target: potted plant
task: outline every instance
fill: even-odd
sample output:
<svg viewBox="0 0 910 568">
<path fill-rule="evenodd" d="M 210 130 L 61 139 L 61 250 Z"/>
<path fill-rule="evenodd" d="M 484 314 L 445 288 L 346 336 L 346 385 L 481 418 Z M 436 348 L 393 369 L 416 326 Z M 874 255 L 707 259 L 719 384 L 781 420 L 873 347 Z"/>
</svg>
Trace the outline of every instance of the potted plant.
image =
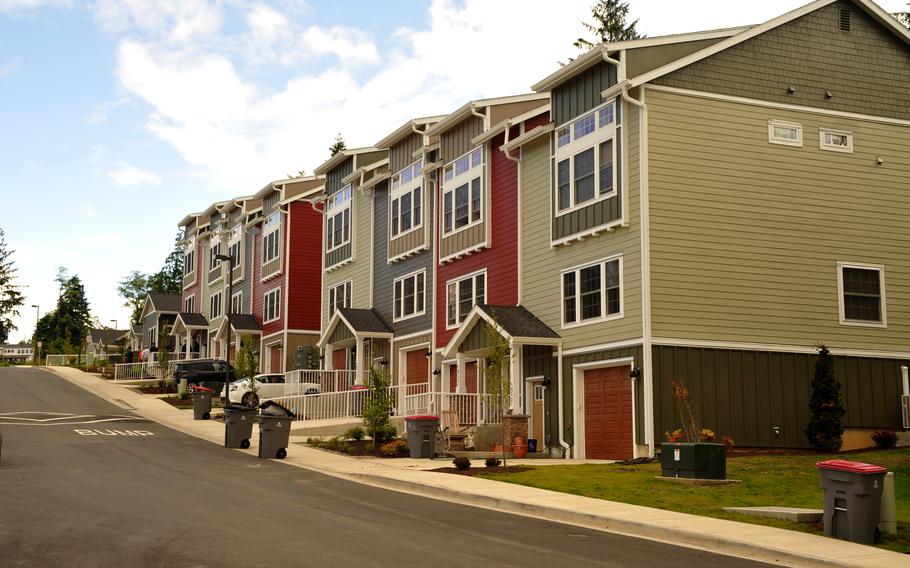
<svg viewBox="0 0 910 568">
<path fill-rule="evenodd" d="M 689 397 L 689 392 L 683 381 L 671 381 L 674 391 L 674 399 L 683 427 L 665 435 L 668 442 L 661 443 L 661 456 L 662 476 L 667 477 L 706 479 L 726 479 L 726 449 L 723 443 L 715 443 L 716 435 L 711 429 L 703 428 L 697 410 L 693 410 Z"/>
</svg>

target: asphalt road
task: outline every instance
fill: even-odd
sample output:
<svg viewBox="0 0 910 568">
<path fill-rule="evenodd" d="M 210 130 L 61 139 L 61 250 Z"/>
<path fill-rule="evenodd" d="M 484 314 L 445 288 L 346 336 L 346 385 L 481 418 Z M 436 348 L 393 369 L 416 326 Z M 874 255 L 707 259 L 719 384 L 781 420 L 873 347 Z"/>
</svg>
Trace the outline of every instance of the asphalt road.
<svg viewBox="0 0 910 568">
<path fill-rule="evenodd" d="M 0 424 L 3 440 L 0 468 L 0 566 L 52 567 L 105 566 L 255 567 L 314 566 L 382 566 L 434 568 L 474 566 L 552 567 L 557 566 L 633 566 L 740 567 L 765 565 L 698 551 L 423 498 L 361 485 L 219 447 L 134 416 L 39 368 L 0 368 Z"/>
</svg>

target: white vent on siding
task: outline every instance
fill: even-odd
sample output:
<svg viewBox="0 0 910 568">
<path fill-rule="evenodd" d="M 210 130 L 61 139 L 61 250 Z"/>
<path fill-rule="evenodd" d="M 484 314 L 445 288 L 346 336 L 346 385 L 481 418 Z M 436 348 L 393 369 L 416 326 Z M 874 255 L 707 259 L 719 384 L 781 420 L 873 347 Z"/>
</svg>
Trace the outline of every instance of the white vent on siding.
<svg viewBox="0 0 910 568">
<path fill-rule="evenodd" d="M 851 27 L 851 10 L 842 7 L 839 11 L 839 27 L 841 31 L 850 31 Z"/>
</svg>

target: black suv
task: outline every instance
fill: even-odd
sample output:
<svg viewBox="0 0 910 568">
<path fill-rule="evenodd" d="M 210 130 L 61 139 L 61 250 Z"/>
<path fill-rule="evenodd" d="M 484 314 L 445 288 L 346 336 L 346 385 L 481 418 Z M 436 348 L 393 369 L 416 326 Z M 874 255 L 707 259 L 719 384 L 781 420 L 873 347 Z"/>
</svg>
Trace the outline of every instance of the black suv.
<svg viewBox="0 0 910 568">
<path fill-rule="evenodd" d="M 199 359 L 179 362 L 175 364 L 174 374 L 174 379 L 178 382 L 183 379 L 186 379 L 188 385 L 198 385 L 214 390 L 217 397 L 224 385 L 225 370 L 229 363 L 223 360 Z M 230 366 L 230 381 L 235 381 L 235 370 Z"/>
</svg>

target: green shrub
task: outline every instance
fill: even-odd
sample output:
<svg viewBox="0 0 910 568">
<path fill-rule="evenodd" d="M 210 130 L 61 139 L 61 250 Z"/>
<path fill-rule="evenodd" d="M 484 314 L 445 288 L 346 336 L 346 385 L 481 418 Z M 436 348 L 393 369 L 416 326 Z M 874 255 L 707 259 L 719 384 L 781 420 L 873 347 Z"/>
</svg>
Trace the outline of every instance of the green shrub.
<svg viewBox="0 0 910 568">
<path fill-rule="evenodd" d="M 470 459 L 466 457 L 458 457 L 453 460 L 454 465 L 458 470 L 465 471 L 469 469 L 471 465 Z"/>
<path fill-rule="evenodd" d="M 392 407 L 392 401 L 389 389 L 392 380 L 388 374 L 373 367 L 370 371 L 368 388 L 369 394 L 364 401 L 362 413 L 363 424 L 366 428 L 366 433 L 372 437 L 374 445 L 387 438 L 382 436 L 390 424 L 389 419 Z"/>
<path fill-rule="evenodd" d="M 350 429 L 345 432 L 345 437 L 357 441 L 359 441 L 363 439 L 365 435 L 365 432 L 363 428 L 359 426 L 357 426 Z"/>
<path fill-rule="evenodd" d="M 379 451 L 383 456 L 391 457 L 408 452 L 407 444 L 404 440 L 396 439 L 398 440 L 393 440 L 380 446 Z"/>
<path fill-rule="evenodd" d="M 896 432 L 889 430 L 875 431 L 871 436 L 872 439 L 879 448 L 886 449 L 894 448 L 897 445 L 898 437 Z"/>
<path fill-rule="evenodd" d="M 844 429 L 842 421 L 845 412 L 841 390 L 841 386 L 835 375 L 835 363 L 828 350 L 823 344 L 818 344 L 819 353 L 815 368 L 815 374 L 811 384 L 810 412 L 811 416 L 808 426 L 804 431 L 810 444 L 817 449 L 829 452 L 836 452 L 841 448 Z"/>
<path fill-rule="evenodd" d="M 355 446 L 348 444 L 344 444 L 344 448 L 346 452 L 350 455 L 354 454 L 358 451 L 356 446 Z"/>
<path fill-rule="evenodd" d="M 485 461 L 485 466 L 489 468 L 493 468 L 497 467 L 501 464 L 501 460 L 499 458 L 493 457 L 488 457 Z"/>
<path fill-rule="evenodd" d="M 397 430 L 393 424 L 389 423 L 373 432 L 373 436 L 374 440 L 378 443 L 392 440 L 396 438 L 397 434 Z"/>
</svg>

